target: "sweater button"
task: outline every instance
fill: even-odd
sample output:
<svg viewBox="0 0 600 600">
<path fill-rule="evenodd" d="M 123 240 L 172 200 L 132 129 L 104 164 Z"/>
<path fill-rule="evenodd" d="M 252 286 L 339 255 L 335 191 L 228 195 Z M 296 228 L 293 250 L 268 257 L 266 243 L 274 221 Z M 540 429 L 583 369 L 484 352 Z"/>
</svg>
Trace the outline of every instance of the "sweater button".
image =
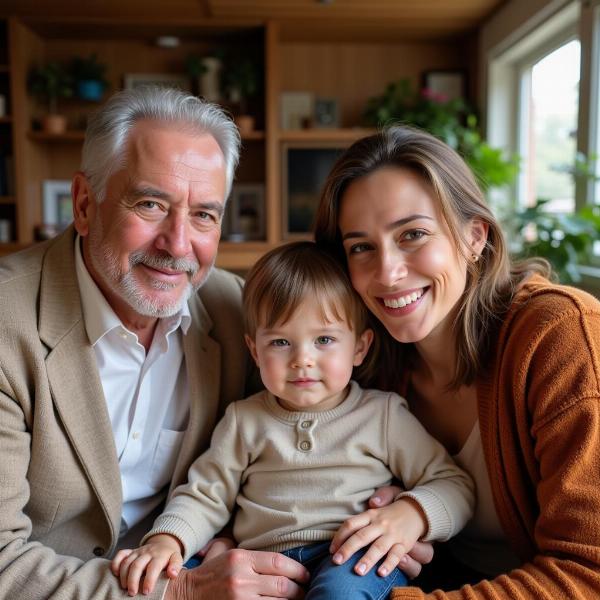
<svg viewBox="0 0 600 600">
<path fill-rule="evenodd" d="M 312 425 L 312 421 L 308 420 L 301 422 L 301 428 L 304 429 L 308 429 Z"/>
<path fill-rule="evenodd" d="M 98 557 L 104 556 L 105 552 L 104 548 L 98 546 L 93 549 L 93 554 Z"/>
<path fill-rule="evenodd" d="M 300 443 L 300 449 L 304 451 L 309 451 L 312 447 L 312 443 L 306 440 L 305 440 Z"/>
</svg>

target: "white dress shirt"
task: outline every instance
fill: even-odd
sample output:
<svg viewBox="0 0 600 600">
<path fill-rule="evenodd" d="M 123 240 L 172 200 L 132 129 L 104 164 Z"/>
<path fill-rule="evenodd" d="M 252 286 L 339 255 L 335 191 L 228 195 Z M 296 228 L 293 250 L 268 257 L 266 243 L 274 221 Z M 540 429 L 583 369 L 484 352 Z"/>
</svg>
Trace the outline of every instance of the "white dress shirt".
<svg viewBox="0 0 600 600">
<path fill-rule="evenodd" d="M 159 319 L 148 354 L 135 335 L 123 325 L 89 274 L 82 257 L 78 235 L 75 246 L 76 270 L 81 297 L 84 322 L 89 340 L 93 347 L 114 436 L 121 475 L 123 506 L 121 525 L 121 536 L 143 519 L 164 500 L 188 421 L 190 400 L 183 348 L 183 337 L 189 329 L 191 319 L 187 302 L 174 317 Z"/>
</svg>

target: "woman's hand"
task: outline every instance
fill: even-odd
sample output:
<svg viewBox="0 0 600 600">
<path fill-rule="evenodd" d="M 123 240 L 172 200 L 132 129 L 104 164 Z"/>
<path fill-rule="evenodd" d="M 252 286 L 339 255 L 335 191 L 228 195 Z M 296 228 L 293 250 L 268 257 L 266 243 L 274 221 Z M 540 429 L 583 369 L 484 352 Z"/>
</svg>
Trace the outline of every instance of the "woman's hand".
<svg viewBox="0 0 600 600">
<path fill-rule="evenodd" d="M 209 541 L 198 553 L 205 561 L 212 559 L 236 547 L 236 543 L 232 538 L 226 537 L 217 537 Z"/>
<path fill-rule="evenodd" d="M 423 511 L 417 503 L 410 498 L 402 498 L 387 506 L 377 509 L 370 509 L 345 521 L 335 535 L 329 550 L 334 554 L 333 561 L 338 564 L 343 564 L 358 550 L 370 544 L 370 547 L 354 568 L 356 574 L 365 575 L 386 554 L 386 558 L 377 571 L 380 576 L 386 576 L 398 565 L 400 561 L 413 547 L 417 541 L 427 530 L 427 524 Z"/>
</svg>

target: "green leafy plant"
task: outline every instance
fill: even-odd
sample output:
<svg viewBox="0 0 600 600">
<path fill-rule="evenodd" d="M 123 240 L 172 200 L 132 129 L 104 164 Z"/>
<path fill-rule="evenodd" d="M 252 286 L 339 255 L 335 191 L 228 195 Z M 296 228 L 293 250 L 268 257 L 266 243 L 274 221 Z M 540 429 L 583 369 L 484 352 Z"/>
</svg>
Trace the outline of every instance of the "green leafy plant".
<svg viewBox="0 0 600 600">
<path fill-rule="evenodd" d="M 108 83 L 105 77 L 106 65 L 100 62 L 96 54 L 92 53 L 87 57 L 81 57 L 77 56 L 72 59 L 70 64 L 69 71 L 73 79 L 76 83 L 82 81 L 98 81 L 105 87 Z"/>
<path fill-rule="evenodd" d="M 517 236 L 520 249 L 517 253 L 517 257 L 541 256 L 549 261 L 561 282 L 575 284 L 581 281 L 578 265 L 591 263 L 594 255 L 593 250 L 594 242 L 600 240 L 600 206 L 587 206 L 573 213 L 558 213 L 547 209 L 548 199 L 538 199 L 535 205 L 517 212 L 513 217 L 511 225 Z M 595 157 L 587 157 L 579 152 L 573 166 L 556 166 L 555 170 L 569 173 L 577 180 L 596 181 L 600 178 L 594 174 Z"/>
<path fill-rule="evenodd" d="M 237 53 L 224 54 L 224 67 L 222 71 L 222 85 L 231 102 L 238 105 L 240 114 L 247 114 L 248 110 L 248 101 L 257 96 L 260 88 L 261 74 L 259 64 L 252 56 L 244 56 Z"/>
<path fill-rule="evenodd" d="M 73 79 L 65 67 L 61 64 L 57 62 L 48 62 L 46 64 L 32 68 L 29 74 L 28 83 L 28 88 L 31 94 L 48 103 L 49 112 L 56 115 L 58 106 L 58 100 L 62 98 L 68 98 L 73 96 Z"/>
<path fill-rule="evenodd" d="M 518 159 L 514 157 L 506 157 L 501 150 L 493 148 L 482 138 L 475 113 L 463 99 L 449 99 L 442 94 L 426 89 L 416 92 L 408 79 L 403 79 L 388 84 L 382 95 L 369 99 L 364 115 L 365 125 L 380 127 L 396 121 L 412 125 L 428 131 L 458 151 L 464 158 L 476 175 L 484 189 L 505 185 L 513 181 L 518 171 Z"/>
</svg>

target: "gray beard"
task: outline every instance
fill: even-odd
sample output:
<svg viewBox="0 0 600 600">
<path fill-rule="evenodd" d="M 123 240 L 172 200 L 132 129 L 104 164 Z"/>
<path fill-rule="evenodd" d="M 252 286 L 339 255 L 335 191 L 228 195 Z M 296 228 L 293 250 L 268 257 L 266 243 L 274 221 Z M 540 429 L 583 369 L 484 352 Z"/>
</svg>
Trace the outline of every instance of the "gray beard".
<svg viewBox="0 0 600 600">
<path fill-rule="evenodd" d="M 129 270 L 124 273 L 120 267 L 118 259 L 113 249 L 102 241 L 102 226 L 99 220 L 96 227 L 90 229 L 89 236 L 89 245 L 91 262 L 95 270 L 106 285 L 140 315 L 156 318 L 163 318 L 172 316 L 179 312 L 192 295 L 203 285 L 214 267 L 214 261 L 201 281 L 192 286 L 191 281 L 198 271 L 200 267 L 197 261 L 186 259 L 177 259 L 165 254 L 161 255 L 150 255 L 143 251 L 134 252 L 129 257 Z M 190 281 L 178 299 L 168 303 L 162 302 L 158 299 L 147 297 L 132 273 L 133 266 L 143 264 L 153 268 L 165 268 L 187 272 Z M 152 287 L 158 290 L 170 290 L 176 285 L 156 280 L 151 283 Z"/>
</svg>

